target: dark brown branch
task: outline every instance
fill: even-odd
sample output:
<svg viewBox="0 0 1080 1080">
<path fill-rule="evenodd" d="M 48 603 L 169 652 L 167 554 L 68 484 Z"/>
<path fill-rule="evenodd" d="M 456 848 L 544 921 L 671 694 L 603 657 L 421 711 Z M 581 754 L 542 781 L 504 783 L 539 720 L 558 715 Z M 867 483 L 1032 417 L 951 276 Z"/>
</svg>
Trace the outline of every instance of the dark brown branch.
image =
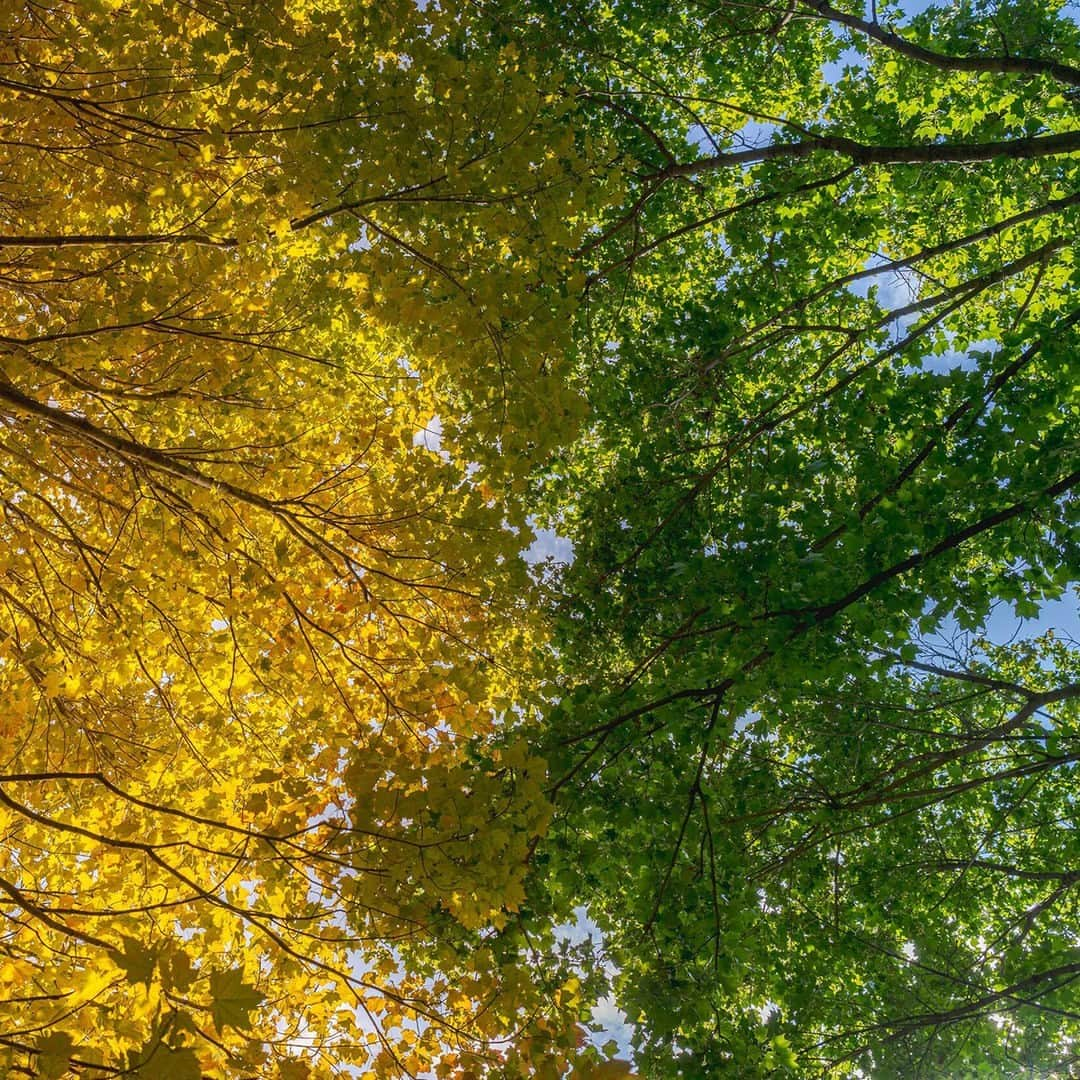
<svg viewBox="0 0 1080 1080">
<path fill-rule="evenodd" d="M 1070 65 L 1042 58 L 1004 55 L 955 57 L 936 52 L 907 39 L 873 21 L 840 11 L 825 0 L 803 0 L 804 4 L 823 18 L 858 32 L 897 53 L 943 71 L 956 72 L 1011 74 L 1033 77 L 1046 76 L 1072 86 L 1080 86 L 1080 70 Z"/>
<path fill-rule="evenodd" d="M 913 145 L 882 146 L 868 145 L 840 135 L 823 135 L 793 143 L 773 143 L 764 147 L 721 153 L 666 167 L 653 174 L 649 179 L 662 181 L 775 160 L 800 160 L 825 151 L 845 156 L 858 165 L 957 164 L 991 161 L 997 159 L 1028 160 L 1080 151 L 1080 129 L 1055 134 L 984 143 L 933 143 Z"/>
<path fill-rule="evenodd" d="M 0 235 L 0 247 L 52 248 L 74 246 L 94 246 L 101 247 L 188 244 L 229 248 L 239 246 L 236 238 L 217 238 L 197 233 L 166 234 L 108 234 L 64 235 L 58 234 L 35 236 Z"/>
</svg>

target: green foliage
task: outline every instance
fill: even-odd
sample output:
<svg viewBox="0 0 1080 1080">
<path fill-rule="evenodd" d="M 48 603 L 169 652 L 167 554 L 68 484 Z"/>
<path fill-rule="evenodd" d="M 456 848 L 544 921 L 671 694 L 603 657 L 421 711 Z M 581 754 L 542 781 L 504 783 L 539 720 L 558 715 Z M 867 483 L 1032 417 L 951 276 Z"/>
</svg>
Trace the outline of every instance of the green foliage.
<svg viewBox="0 0 1080 1080">
<path fill-rule="evenodd" d="M 797 0 L 787 6 L 599 3 L 552 14 L 570 27 L 583 110 L 619 149 L 628 192 L 580 251 L 589 280 L 577 344 L 577 377 L 593 409 L 588 432 L 555 460 L 537 487 L 552 525 L 573 539 L 576 557 L 555 588 L 560 671 L 544 736 L 559 813 L 542 857 L 552 891 L 588 905 L 618 969 L 616 997 L 637 1027 L 638 1060 L 646 1076 L 871 1076 L 1066 1075 L 1077 1033 L 1075 765 L 1080 745 L 1077 643 L 1052 633 L 1002 646 L 987 640 L 987 619 L 1004 611 L 1032 618 L 1048 600 L 1071 600 L 1080 569 L 1076 268 L 1080 33 L 1055 3 L 940 5 L 910 19 L 894 4 L 867 21 L 859 5 Z"/>
</svg>

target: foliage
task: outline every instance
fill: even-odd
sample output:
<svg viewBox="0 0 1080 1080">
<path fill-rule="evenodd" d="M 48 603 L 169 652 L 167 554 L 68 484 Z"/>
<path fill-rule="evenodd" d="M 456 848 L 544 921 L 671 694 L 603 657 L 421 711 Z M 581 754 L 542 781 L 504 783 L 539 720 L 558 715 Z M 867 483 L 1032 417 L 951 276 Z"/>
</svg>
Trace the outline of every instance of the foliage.
<svg viewBox="0 0 1080 1080">
<path fill-rule="evenodd" d="M 542 486 L 550 523 L 574 541 L 575 559 L 555 583 L 561 670 L 544 735 L 559 814 L 542 852 L 551 891 L 584 904 L 606 935 L 620 1003 L 637 1027 L 638 1060 L 648 1077 L 1067 1075 L 1076 1058 L 1076 777 L 1079 676 L 1076 643 L 1055 633 L 994 645 L 986 621 L 1001 610 L 1032 617 L 1046 601 L 1070 598 L 1079 570 L 1075 269 L 1080 31 L 1056 3 L 960 2 L 906 18 L 900 8 L 806 0 L 777 5 L 722 2 L 708 5 L 600 2 L 539 11 L 516 28 L 543 38 L 555 18 L 569 39 L 583 116 L 620 145 L 628 196 L 592 229 L 578 256 L 589 275 L 576 364 L 593 416 L 578 444 L 553 460 Z"/>
<path fill-rule="evenodd" d="M 283 0 L 262 4 L 82 1 L 5 6 L 0 22 L 2 378 L 0 617 L 0 913 L 0 1070 L 11 1076 L 326 1077 L 354 1065 L 361 1076 L 549 1072 L 572 1047 L 575 1002 L 557 962 L 537 977 L 515 960 L 533 916 L 523 910 L 527 854 L 548 821 L 541 760 L 502 734 L 508 709 L 531 709 L 528 668 L 543 639 L 519 550 L 531 540 L 518 498 L 524 466 L 581 416 L 556 367 L 565 318 L 565 254 L 580 233 L 579 146 L 534 66 L 444 5 Z M 538 916 L 528 942 L 538 956 L 551 940 Z"/>
<path fill-rule="evenodd" d="M 1077 648 L 1061 633 L 995 643 L 987 621 L 1069 597 L 1079 574 L 1075 263 L 1080 29 L 1055 0 L 962 0 L 908 16 L 894 3 L 593 0 L 465 5 L 439 2 L 32 0 L 0 12 L 0 541 L 0 986 L 0 1070 L 45 1078 L 626 1076 L 627 1063 L 575 1044 L 612 961 L 617 998 L 637 1025 L 637 1062 L 648 1077 L 1065 1075 L 1076 1063 Z M 521 558 L 537 508 L 576 544 L 574 565 L 534 580 Z M 582 903 L 606 933 L 606 952 L 558 946 L 552 924 Z"/>
</svg>

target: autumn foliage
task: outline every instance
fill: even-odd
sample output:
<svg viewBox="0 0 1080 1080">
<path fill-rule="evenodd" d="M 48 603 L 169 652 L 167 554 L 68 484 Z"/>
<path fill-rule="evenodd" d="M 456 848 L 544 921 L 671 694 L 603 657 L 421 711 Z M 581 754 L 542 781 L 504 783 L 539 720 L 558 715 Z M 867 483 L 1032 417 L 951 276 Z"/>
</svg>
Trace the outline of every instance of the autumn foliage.
<svg viewBox="0 0 1080 1080">
<path fill-rule="evenodd" d="M 508 497 L 524 464 L 519 447 L 548 439 L 541 414 L 574 416 L 578 401 L 544 373 L 559 335 L 558 260 L 576 230 L 569 179 L 575 138 L 509 50 L 476 64 L 477 32 L 465 35 L 453 10 L 402 3 L 79 3 L 8 5 L 0 19 L 2 378 L 0 645 L 1 1070 L 11 1075 L 322 1077 L 356 1064 L 362 1075 L 450 1074 L 558 1051 L 559 1006 L 504 963 L 507 942 L 475 931 L 503 927 L 522 909 L 527 851 L 548 820 L 541 762 L 500 734 L 508 708 L 530 708 L 522 677 L 538 632 L 522 613 L 529 582 L 517 551 L 528 542 L 522 510 Z"/>
</svg>

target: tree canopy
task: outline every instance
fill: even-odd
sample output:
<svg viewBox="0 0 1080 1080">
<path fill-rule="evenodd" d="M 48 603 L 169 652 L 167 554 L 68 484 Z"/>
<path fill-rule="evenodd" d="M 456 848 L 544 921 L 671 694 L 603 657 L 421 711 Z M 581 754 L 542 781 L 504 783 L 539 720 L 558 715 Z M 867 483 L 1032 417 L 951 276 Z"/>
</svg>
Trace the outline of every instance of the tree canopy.
<svg viewBox="0 0 1080 1080">
<path fill-rule="evenodd" d="M 575 369 L 593 410 L 586 433 L 551 466 L 544 484 L 551 519 L 575 544 L 555 597 L 561 675 L 545 736 L 560 826 L 546 847 L 553 889 L 586 898 L 619 971 L 616 983 L 647 1076 L 871 1075 L 875 1076 L 1066 1075 L 1074 1061 L 1078 1014 L 1074 811 L 1078 678 L 1076 641 L 1053 631 L 997 641 L 987 620 L 1035 616 L 1046 601 L 1075 602 L 1078 548 L 1076 247 L 1078 26 L 1058 4 L 939 4 L 919 13 L 797 0 L 789 4 L 683 4 L 666 14 L 642 3 L 573 7 L 583 110 L 625 148 L 628 196 L 597 223 L 580 253 L 589 274 Z"/>
<path fill-rule="evenodd" d="M 1077 264 L 1080 40 L 1075 11 L 1057 0 L 961 0 L 931 6 L 818 0 L 442 1 L 26 0 L 0 14 L 0 1071 L 33 1078 L 624 1077 L 631 1066 L 583 1043 L 598 998 L 609 991 L 634 1025 L 634 1069 L 647 1078 L 1065 1076 L 1076 1067 L 1080 1019 L 1076 817 L 1080 659 L 1068 626 L 1014 627 L 1046 607 L 1073 612 L 1080 565 Z M 538 524 L 573 541 L 570 563 L 527 564 Z M 585 910 L 603 946 L 560 944 L 560 925 Z"/>
<path fill-rule="evenodd" d="M 2 1073 L 14 1076 L 265 1076 L 457 1074 L 470 1062 L 543 1055 L 574 1039 L 555 1002 L 557 970 L 534 989 L 509 962 L 522 931 L 491 938 L 522 905 L 527 849 L 546 824 L 542 761 L 501 733 L 508 708 L 530 708 L 530 655 L 544 632 L 525 609 L 524 510 L 511 496 L 532 447 L 542 448 L 581 408 L 553 375 L 562 328 L 561 261 L 577 234 L 576 137 L 534 75 L 447 6 L 423 10 L 403 4 L 9 4 L 2 17 L 2 271 L 0 683 L 4 701 L 0 790 Z"/>
</svg>

